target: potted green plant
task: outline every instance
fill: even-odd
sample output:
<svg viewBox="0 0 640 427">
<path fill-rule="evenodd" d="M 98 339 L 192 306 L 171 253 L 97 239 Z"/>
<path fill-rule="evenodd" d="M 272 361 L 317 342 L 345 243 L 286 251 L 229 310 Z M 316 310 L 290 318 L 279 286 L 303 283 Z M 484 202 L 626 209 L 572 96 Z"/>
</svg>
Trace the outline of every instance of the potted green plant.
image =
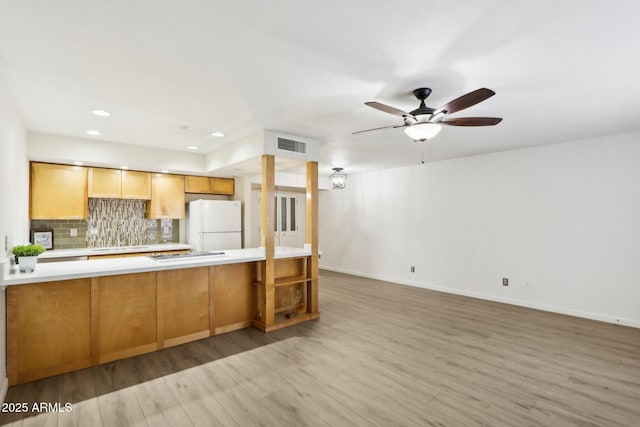
<svg viewBox="0 0 640 427">
<path fill-rule="evenodd" d="M 20 272 L 34 271 L 37 263 L 37 256 L 46 251 L 42 245 L 37 245 L 29 244 L 27 245 L 20 245 L 13 247 L 12 252 L 14 255 L 19 266 Z"/>
</svg>

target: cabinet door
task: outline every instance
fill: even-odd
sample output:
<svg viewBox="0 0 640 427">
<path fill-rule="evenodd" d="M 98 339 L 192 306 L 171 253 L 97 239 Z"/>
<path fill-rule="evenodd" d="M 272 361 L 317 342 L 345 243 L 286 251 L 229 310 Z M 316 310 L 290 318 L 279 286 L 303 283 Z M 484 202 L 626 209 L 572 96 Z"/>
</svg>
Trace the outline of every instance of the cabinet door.
<svg viewBox="0 0 640 427">
<path fill-rule="evenodd" d="M 90 279 L 78 279 L 45 283 L 10 286 L 7 290 L 7 374 L 10 385 L 22 383 L 49 376 L 84 368 L 91 365 L 90 320 L 91 301 L 90 296 Z"/>
<path fill-rule="evenodd" d="M 120 170 L 115 169 L 93 168 L 89 168 L 88 173 L 88 197 L 99 198 L 120 198 L 122 186 L 121 183 L 122 179 Z"/>
<path fill-rule="evenodd" d="M 256 317 L 257 310 L 256 303 L 256 287 L 253 283 L 256 279 L 254 263 L 240 263 L 236 264 L 230 264 L 211 266 L 209 276 L 210 283 L 211 323 L 215 334 L 219 334 L 250 326 Z"/>
<path fill-rule="evenodd" d="M 146 172 L 130 171 L 122 171 L 122 197 L 128 199 L 142 199 L 147 200 L 151 199 L 152 178 L 150 173 Z"/>
<path fill-rule="evenodd" d="M 179 219 L 184 218 L 185 212 L 185 191 L 184 176 L 163 174 L 154 174 L 152 178 L 152 197 L 149 203 L 148 218 L 161 219 L 165 218 L 170 219 Z"/>
<path fill-rule="evenodd" d="M 85 167 L 38 163 L 31 163 L 31 194 L 30 215 L 31 219 L 86 219 L 88 207 L 87 168 Z"/>
<path fill-rule="evenodd" d="M 163 271 L 157 272 L 158 326 L 158 340 L 160 347 L 168 347 L 199 339 L 210 337 L 209 267 L 201 267 Z"/>
<path fill-rule="evenodd" d="M 91 321 L 93 356 L 99 364 L 157 350 L 157 306 L 156 299 L 157 293 L 155 272 L 98 277 L 92 279 L 92 317 Z"/>
<path fill-rule="evenodd" d="M 234 195 L 234 178 L 211 178 L 211 193 L 215 194 L 226 195 Z"/>
<path fill-rule="evenodd" d="M 209 177 L 191 176 L 185 176 L 185 192 L 190 193 L 200 193 L 207 194 L 211 193 L 211 180 Z"/>
</svg>

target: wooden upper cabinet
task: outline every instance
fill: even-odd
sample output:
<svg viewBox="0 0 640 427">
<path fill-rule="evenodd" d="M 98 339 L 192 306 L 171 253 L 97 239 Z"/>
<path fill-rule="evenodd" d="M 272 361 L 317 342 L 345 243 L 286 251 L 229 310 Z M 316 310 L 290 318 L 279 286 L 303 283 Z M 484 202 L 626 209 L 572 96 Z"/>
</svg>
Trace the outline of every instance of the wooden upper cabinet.
<svg viewBox="0 0 640 427">
<path fill-rule="evenodd" d="M 211 193 L 211 178 L 207 177 L 195 176 L 185 176 L 185 192 L 190 193 L 202 193 L 207 194 Z"/>
<path fill-rule="evenodd" d="M 122 198 L 129 199 L 139 199 L 150 200 L 152 195 L 152 174 L 147 172 L 129 171 L 121 171 L 122 175 Z"/>
<path fill-rule="evenodd" d="M 120 198 L 122 194 L 122 175 L 121 170 L 116 169 L 94 168 L 88 168 L 88 197 L 95 198 Z"/>
<path fill-rule="evenodd" d="M 114 198 L 137 199 L 143 199 L 147 200 L 151 199 L 151 174 L 147 172 L 142 172 L 101 168 L 89 168 L 88 173 L 88 197 L 97 198 Z"/>
<path fill-rule="evenodd" d="M 177 219 L 184 218 L 185 214 L 185 181 L 184 176 L 165 174 L 153 174 L 152 179 L 152 196 L 148 206 L 148 217 L 154 219 Z"/>
<path fill-rule="evenodd" d="M 213 194 L 228 195 L 234 195 L 234 178 L 211 178 L 211 191 Z"/>
<path fill-rule="evenodd" d="M 39 163 L 31 163 L 30 200 L 30 219 L 86 219 L 88 208 L 88 193 L 87 180 L 88 172 L 86 167 Z"/>
<path fill-rule="evenodd" d="M 185 176 L 185 192 L 188 193 L 213 194 L 218 195 L 234 195 L 234 178 L 213 178 L 198 176 Z"/>
</svg>

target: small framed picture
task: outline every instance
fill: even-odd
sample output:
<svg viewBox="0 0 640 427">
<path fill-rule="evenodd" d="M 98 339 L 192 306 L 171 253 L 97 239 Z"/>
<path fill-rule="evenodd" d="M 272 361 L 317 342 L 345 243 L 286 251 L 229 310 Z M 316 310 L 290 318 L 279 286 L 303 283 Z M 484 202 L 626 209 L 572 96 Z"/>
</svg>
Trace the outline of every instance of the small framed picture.
<svg viewBox="0 0 640 427">
<path fill-rule="evenodd" d="M 33 244 L 42 245 L 45 249 L 50 250 L 54 249 L 54 233 L 53 229 L 40 229 L 36 230 L 31 230 L 31 240 Z"/>
</svg>

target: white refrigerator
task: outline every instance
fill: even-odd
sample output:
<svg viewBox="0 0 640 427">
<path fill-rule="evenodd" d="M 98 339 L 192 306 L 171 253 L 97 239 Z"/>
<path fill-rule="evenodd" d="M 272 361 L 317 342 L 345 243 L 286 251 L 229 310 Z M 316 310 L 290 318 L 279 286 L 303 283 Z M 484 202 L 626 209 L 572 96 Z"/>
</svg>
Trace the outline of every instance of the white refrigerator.
<svg viewBox="0 0 640 427">
<path fill-rule="evenodd" d="M 237 249 L 241 248 L 241 201 L 211 200 L 197 200 L 189 203 L 188 221 L 187 226 L 188 243 L 193 245 L 195 251 L 214 251 L 230 249 Z"/>
</svg>

